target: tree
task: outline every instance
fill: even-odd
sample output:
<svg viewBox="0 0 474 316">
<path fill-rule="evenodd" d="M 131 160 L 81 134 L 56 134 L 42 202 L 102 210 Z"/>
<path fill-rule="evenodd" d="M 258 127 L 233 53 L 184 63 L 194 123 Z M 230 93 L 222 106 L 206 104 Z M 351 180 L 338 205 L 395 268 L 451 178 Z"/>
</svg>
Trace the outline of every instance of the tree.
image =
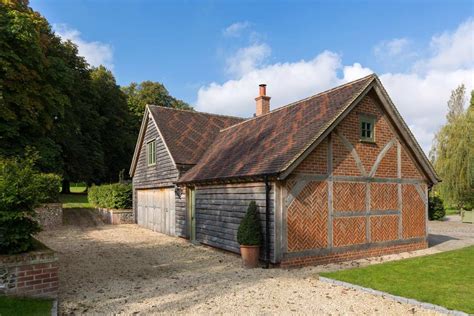
<svg viewBox="0 0 474 316">
<path fill-rule="evenodd" d="M 122 170 L 129 168 L 133 153 L 134 145 L 136 140 L 134 136 L 136 132 L 131 125 L 132 117 L 128 110 L 127 97 L 116 83 L 115 79 L 112 72 L 101 66 L 93 69 L 91 75 L 93 88 L 95 95 L 96 109 L 101 119 L 96 123 L 100 125 L 101 144 L 104 156 L 103 162 L 105 167 L 103 178 L 101 180 L 108 182 L 117 181 Z"/>
<path fill-rule="evenodd" d="M 462 85 L 453 91 L 448 104 L 447 122 L 436 134 L 430 155 L 436 169 L 443 181 L 436 188 L 442 198 L 450 204 L 459 208 L 473 207 L 474 203 L 474 111 L 473 100 L 474 92 L 471 93 L 470 107 L 466 110 L 464 109 L 465 99 L 465 87 Z"/>
<path fill-rule="evenodd" d="M 56 115 L 63 112 L 68 100 L 55 84 L 62 80 L 61 73 L 56 71 L 61 67 L 60 62 L 56 57 L 54 47 L 59 43 L 59 39 L 54 36 L 49 25 L 45 19 L 28 7 L 27 1 L 1 1 L 0 8 L 0 135 L 0 156 L 21 156 L 27 146 L 35 146 L 43 158 L 39 162 L 46 169 L 55 169 L 60 157 L 60 148 L 53 143 L 50 133 L 54 125 Z"/>
<path fill-rule="evenodd" d="M 134 124 L 137 134 L 141 122 L 146 104 L 190 110 L 193 108 L 183 101 L 175 98 L 171 96 L 163 84 L 157 82 L 145 81 L 139 84 L 133 82 L 128 86 L 122 87 L 122 91 L 127 95 L 127 101 L 130 112 L 134 115 Z"/>
</svg>

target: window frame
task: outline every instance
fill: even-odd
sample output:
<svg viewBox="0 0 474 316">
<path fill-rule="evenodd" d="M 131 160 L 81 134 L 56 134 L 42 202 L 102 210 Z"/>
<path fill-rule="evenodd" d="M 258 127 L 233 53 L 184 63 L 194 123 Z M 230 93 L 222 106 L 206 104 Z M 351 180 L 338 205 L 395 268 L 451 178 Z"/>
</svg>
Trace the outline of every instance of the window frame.
<svg viewBox="0 0 474 316">
<path fill-rule="evenodd" d="M 156 165 L 156 139 L 154 139 L 147 142 L 146 152 L 147 166 L 151 166 Z M 153 162 L 152 160 L 151 158 L 153 158 Z"/>
<path fill-rule="evenodd" d="M 376 118 L 374 115 L 366 114 L 360 114 L 359 117 L 359 138 L 361 142 L 375 143 L 375 126 Z M 363 129 L 363 123 L 367 123 L 371 124 L 371 128 L 369 129 Z M 370 131 L 371 133 L 371 137 L 363 136 L 363 131 Z"/>
</svg>

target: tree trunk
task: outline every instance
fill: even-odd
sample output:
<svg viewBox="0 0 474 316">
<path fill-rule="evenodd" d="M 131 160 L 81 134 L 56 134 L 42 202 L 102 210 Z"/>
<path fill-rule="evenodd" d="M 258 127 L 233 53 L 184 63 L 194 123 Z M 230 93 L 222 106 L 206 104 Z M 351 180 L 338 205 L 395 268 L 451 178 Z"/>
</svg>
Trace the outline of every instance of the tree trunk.
<svg viewBox="0 0 474 316">
<path fill-rule="evenodd" d="M 61 193 L 66 194 L 72 193 L 70 191 L 70 181 L 68 180 L 63 180 L 62 183 L 62 188 Z"/>
</svg>

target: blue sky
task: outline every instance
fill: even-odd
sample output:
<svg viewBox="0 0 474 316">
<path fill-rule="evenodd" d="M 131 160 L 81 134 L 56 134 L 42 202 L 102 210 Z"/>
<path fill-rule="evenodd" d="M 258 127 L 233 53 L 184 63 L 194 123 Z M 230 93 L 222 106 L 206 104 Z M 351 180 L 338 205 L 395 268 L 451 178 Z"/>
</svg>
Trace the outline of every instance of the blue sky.
<svg viewBox="0 0 474 316">
<path fill-rule="evenodd" d="M 254 107 L 252 98 L 257 92 L 257 83 L 267 82 L 273 108 L 372 72 L 377 73 L 426 151 L 435 131 L 443 121 L 446 103 L 450 91 L 462 82 L 473 89 L 474 44 L 473 31 L 474 1 L 339 1 L 131 1 L 74 1 L 32 0 L 31 6 L 45 16 L 63 38 L 69 38 L 78 44 L 80 51 L 92 65 L 102 63 L 112 68 L 119 84 L 126 85 L 133 81 L 152 80 L 162 82 L 172 94 L 205 111 L 250 116 Z"/>
</svg>

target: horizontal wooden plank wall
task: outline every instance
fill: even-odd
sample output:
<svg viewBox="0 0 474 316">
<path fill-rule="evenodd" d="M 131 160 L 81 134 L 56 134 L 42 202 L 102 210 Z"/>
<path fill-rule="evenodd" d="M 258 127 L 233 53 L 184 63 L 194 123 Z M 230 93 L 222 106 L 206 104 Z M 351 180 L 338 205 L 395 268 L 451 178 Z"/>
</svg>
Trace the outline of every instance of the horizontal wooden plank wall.
<svg viewBox="0 0 474 316">
<path fill-rule="evenodd" d="M 133 183 L 136 188 L 173 186 L 178 177 L 178 170 L 172 160 L 169 153 L 152 120 L 149 117 L 143 142 L 141 146 L 136 169 L 133 179 Z M 146 155 L 146 144 L 151 140 L 156 140 L 156 164 L 151 166 L 147 166 Z"/>
<path fill-rule="evenodd" d="M 237 242 L 237 233 L 238 227 L 247 210 L 250 201 L 255 200 L 259 208 L 261 222 L 262 232 L 265 236 L 265 183 L 253 183 L 229 184 L 199 186 L 196 188 L 196 239 L 203 243 L 234 252 L 239 253 L 241 248 Z M 274 261 L 274 205 L 275 201 L 274 194 L 274 187 L 272 184 L 272 189 L 270 195 L 270 209 L 271 215 L 270 226 L 271 237 L 270 242 L 271 256 L 271 260 Z M 262 246 L 262 256 L 264 252 Z"/>
<path fill-rule="evenodd" d="M 188 237 L 187 235 L 186 216 L 187 218 L 186 203 L 186 191 L 187 190 L 183 189 L 180 197 L 179 197 L 175 195 L 175 218 L 176 222 L 175 227 L 175 232 L 177 236 L 184 237 Z"/>
</svg>

